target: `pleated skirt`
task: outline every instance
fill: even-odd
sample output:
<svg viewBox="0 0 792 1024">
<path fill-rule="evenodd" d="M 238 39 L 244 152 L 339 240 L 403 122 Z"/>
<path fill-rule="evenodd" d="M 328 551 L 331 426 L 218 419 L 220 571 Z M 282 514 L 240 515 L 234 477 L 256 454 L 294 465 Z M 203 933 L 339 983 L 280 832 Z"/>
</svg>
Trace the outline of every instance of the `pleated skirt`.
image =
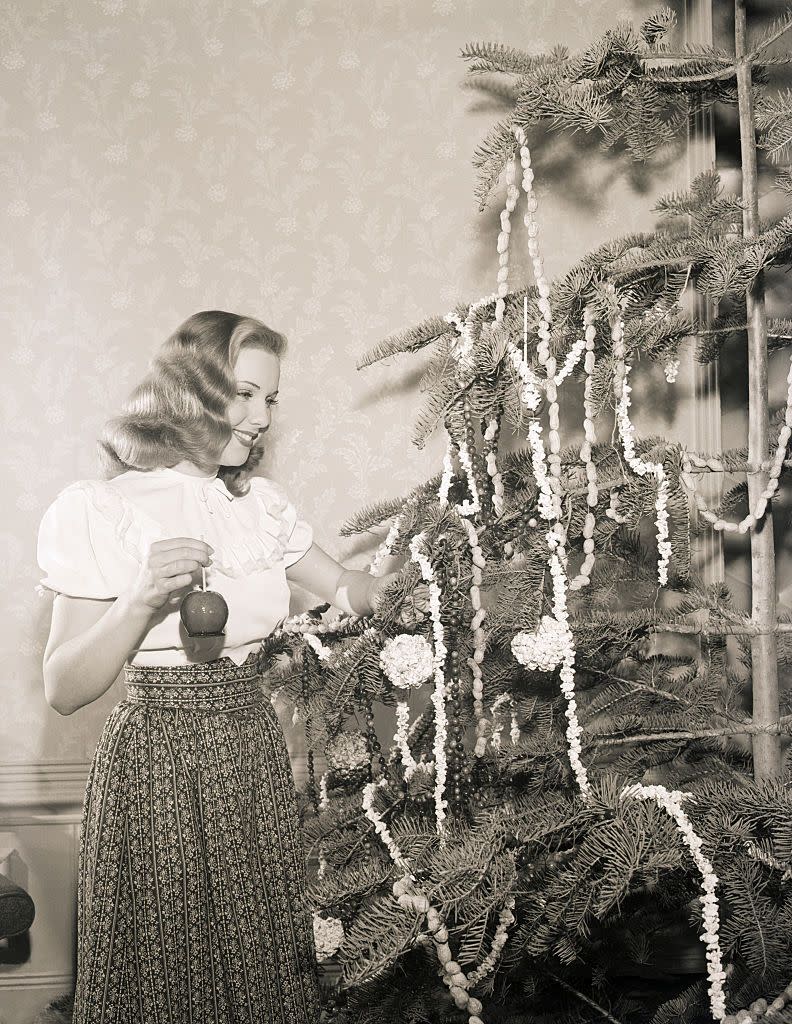
<svg viewBox="0 0 792 1024">
<path fill-rule="evenodd" d="M 278 717 L 261 686 L 256 658 L 252 655 L 242 667 L 225 658 L 208 664 L 165 669 L 127 668 L 127 697 L 113 709 L 102 732 L 89 775 L 81 833 L 78 890 L 78 956 L 74 1024 L 315 1024 L 319 1017 L 319 997 L 311 916 L 305 902 L 305 864 L 289 757 Z"/>
</svg>

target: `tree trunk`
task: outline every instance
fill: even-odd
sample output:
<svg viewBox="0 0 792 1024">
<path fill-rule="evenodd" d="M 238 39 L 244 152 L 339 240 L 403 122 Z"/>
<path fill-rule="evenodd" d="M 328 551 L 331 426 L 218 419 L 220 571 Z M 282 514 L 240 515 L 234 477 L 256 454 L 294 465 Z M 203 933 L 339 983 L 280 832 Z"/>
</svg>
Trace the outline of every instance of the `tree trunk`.
<svg viewBox="0 0 792 1024">
<path fill-rule="evenodd" d="M 764 280 L 761 274 L 747 293 L 749 397 L 748 463 L 758 467 L 768 458 L 769 435 L 767 344 Z M 735 42 L 741 151 L 744 238 L 756 237 L 759 231 L 758 179 L 751 63 L 745 60 L 747 52 L 746 0 L 735 0 Z M 769 505 L 765 516 L 751 533 L 752 620 L 759 627 L 772 631 L 776 624 L 776 591 L 775 558 L 772 514 Z M 771 726 L 779 721 L 779 706 L 776 634 L 771 631 L 753 637 L 751 641 L 753 710 L 753 720 L 756 726 Z M 760 734 L 753 737 L 754 778 L 758 781 L 778 777 L 780 773 L 780 748 L 778 736 Z M 766 471 L 750 471 L 748 475 L 748 494 L 751 511 L 755 508 L 768 479 Z"/>
</svg>

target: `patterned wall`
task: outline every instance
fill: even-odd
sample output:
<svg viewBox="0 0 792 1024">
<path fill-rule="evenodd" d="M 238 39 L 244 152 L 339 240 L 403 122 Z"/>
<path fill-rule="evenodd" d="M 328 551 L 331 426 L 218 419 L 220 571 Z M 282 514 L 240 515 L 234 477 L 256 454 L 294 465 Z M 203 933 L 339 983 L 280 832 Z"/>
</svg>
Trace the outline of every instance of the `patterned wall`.
<svg viewBox="0 0 792 1024">
<path fill-rule="evenodd" d="M 420 359 L 356 372 L 355 359 L 384 335 L 493 290 L 497 210 L 477 213 L 471 153 L 496 114 L 491 102 L 464 88 L 460 47 L 473 40 L 512 40 L 536 52 L 561 41 L 576 49 L 619 16 L 641 13 L 652 4 L 590 0 L 119 0 L 0 0 L 0 272 L 3 370 L 2 429 L 2 650 L 4 702 L 0 726 L 0 762 L 83 761 L 90 755 L 99 724 L 119 691 L 65 720 L 44 705 L 40 666 L 51 602 L 36 596 L 35 534 L 40 515 L 62 485 L 95 474 L 94 437 L 139 377 L 156 345 L 185 317 L 198 309 L 223 308 L 259 315 L 291 338 L 268 472 L 284 484 L 328 550 L 358 566 L 366 564 L 366 550 L 338 539 L 337 528 L 357 506 L 402 492 L 438 467 L 438 443 L 420 452 L 409 445 Z M 547 267 L 555 273 L 608 234 L 652 225 L 651 197 L 670 181 L 628 183 L 620 166 L 582 138 L 571 146 L 548 142 L 536 155 Z"/>
</svg>

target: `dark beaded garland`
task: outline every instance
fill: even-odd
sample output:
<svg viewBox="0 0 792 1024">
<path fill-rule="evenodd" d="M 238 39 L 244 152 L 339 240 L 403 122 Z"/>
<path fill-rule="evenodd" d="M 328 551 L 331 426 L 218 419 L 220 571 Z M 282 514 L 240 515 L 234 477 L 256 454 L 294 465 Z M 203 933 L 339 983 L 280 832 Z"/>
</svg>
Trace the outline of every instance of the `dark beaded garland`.
<svg viewBox="0 0 792 1024">
<path fill-rule="evenodd" d="M 476 443 L 476 434 L 474 426 L 469 397 L 465 396 L 463 400 L 463 416 L 466 446 L 470 457 L 473 475 L 479 497 L 481 508 L 479 515 L 482 520 L 487 521 L 489 514 L 490 502 L 488 498 L 489 489 L 488 484 L 489 479 L 483 469 Z"/>
<path fill-rule="evenodd" d="M 461 806 L 463 798 L 464 758 L 463 732 L 460 714 L 460 656 L 458 648 L 458 633 L 462 619 L 460 608 L 456 607 L 452 609 L 448 617 L 448 633 L 446 642 L 448 649 L 447 671 L 449 679 L 447 705 L 447 757 L 450 801 L 457 809 Z"/>
<path fill-rule="evenodd" d="M 370 708 L 366 715 L 366 732 L 369 750 L 371 755 L 370 768 L 370 775 L 372 780 L 380 778 L 385 768 L 385 760 L 381 752 L 381 747 L 376 730 L 374 711 Z"/>
<path fill-rule="evenodd" d="M 310 675 L 307 664 L 307 652 L 304 656 L 302 676 L 302 696 L 303 704 L 306 710 L 305 727 L 305 738 L 307 753 L 306 757 L 308 780 L 308 794 L 315 813 L 319 810 L 318 792 L 315 775 L 314 752 L 309 742 L 310 724 L 310 716 L 307 710 L 309 699 L 309 681 Z"/>
</svg>

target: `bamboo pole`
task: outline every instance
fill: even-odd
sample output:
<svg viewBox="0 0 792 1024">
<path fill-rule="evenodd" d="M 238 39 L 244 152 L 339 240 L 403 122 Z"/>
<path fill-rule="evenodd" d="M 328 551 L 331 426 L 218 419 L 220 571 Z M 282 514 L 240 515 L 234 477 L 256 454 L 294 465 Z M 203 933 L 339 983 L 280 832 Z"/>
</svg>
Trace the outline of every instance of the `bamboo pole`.
<svg viewBox="0 0 792 1024">
<path fill-rule="evenodd" d="M 763 520 L 751 534 L 752 622 L 765 630 L 751 639 L 753 702 L 752 719 L 758 727 L 770 727 L 779 722 L 779 706 L 776 637 L 773 631 L 776 623 L 776 601 L 775 556 L 772 515 L 769 509 Z M 747 292 L 747 320 L 749 388 L 748 409 L 749 421 L 748 462 L 759 466 L 768 457 L 769 433 L 767 346 L 764 279 L 761 273 Z M 758 183 L 752 68 L 748 54 L 746 0 L 735 0 L 735 45 L 742 170 L 743 231 L 746 240 L 759 234 Z M 780 748 L 778 737 L 761 732 L 753 737 L 754 778 L 758 781 L 779 777 L 781 769 Z M 767 482 L 767 473 L 749 473 L 748 488 L 750 507 L 755 507 Z"/>
</svg>

